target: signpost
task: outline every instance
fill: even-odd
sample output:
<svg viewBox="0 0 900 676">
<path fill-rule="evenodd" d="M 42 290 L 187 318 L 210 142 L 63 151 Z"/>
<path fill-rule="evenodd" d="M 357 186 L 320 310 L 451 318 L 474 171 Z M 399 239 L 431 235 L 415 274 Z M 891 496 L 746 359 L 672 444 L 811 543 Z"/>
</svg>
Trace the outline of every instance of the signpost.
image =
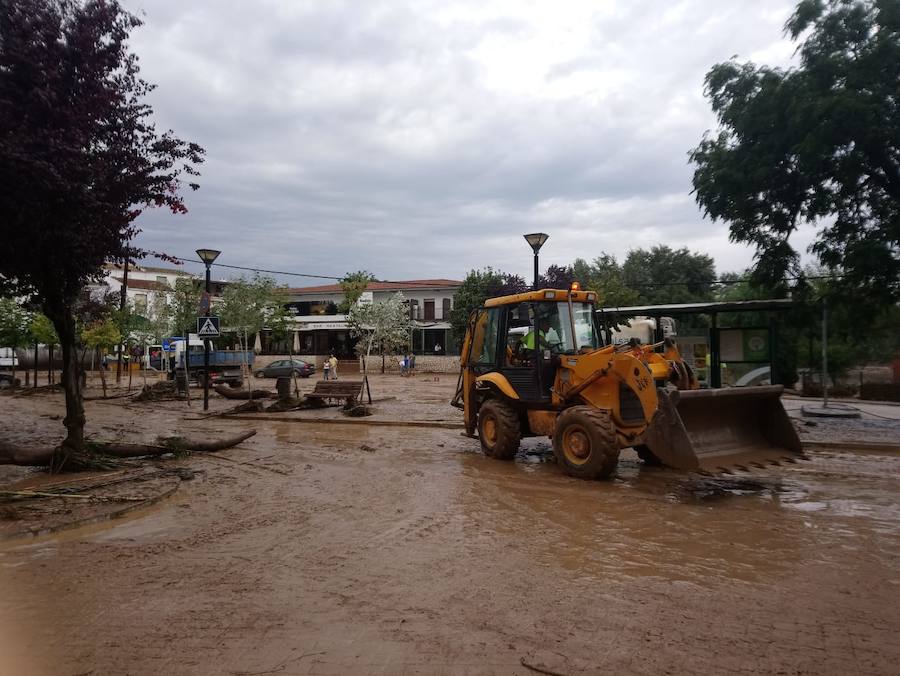
<svg viewBox="0 0 900 676">
<path fill-rule="evenodd" d="M 216 338 L 220 336 L 220 318 L 217 316 L 204 316 L 200 317 L 197 317 L 197 333 L 199 338 Z"/>
</svg>

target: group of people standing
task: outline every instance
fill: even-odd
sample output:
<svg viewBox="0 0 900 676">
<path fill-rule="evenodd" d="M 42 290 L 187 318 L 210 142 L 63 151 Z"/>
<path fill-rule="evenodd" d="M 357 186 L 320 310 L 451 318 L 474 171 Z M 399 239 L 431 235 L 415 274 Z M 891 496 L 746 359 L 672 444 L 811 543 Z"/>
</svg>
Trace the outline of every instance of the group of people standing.
<svg viewBox="0 0 900 676">
<path fill-rule="evenodd" d="M 411 353 L 407 353 L 399 358 L 400 374 L 402 376 L 411 376 L 415 368 L 415 355 Z"/>
<path fill-rule="evenodd" d="M 338 361 L 334 354 L 332 353 L 329 358 L 324 361 L 323 368 L 323 380 L 337 380 L 338 378 L 337 372 L 338 368 Z"/>
</svg>

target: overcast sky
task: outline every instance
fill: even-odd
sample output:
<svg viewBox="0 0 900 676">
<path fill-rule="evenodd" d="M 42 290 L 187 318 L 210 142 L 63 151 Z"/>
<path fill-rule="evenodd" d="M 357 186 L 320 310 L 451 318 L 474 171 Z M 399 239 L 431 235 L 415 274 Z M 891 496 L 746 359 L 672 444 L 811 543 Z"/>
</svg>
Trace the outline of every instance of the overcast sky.
<svg viewBox="0 0 900 676">
<path fill-rule="evenodd" d="M 753 261 L 750 248 L 728 243 L 727 226 L 704 220 L 693 200 L 687 153 L 715 123 L 702 92 L 704 75 L 712 65 L 732 57 L 775 65 L 789 65 L 795 46 L 783 37 L 782 26 L 796 4 L 791 0 L 558 0 L 549 2 L 466 0 L 308 2 L 297 0 L 123 0 L 146 21 L 131 39 L 145 79 L 158 85 L 151 98 L 158 125 L 201 144 L 207 151 L 198 193 L 187 194 L 189 215 L 174 216 L 157 209 L 141 218 L 140 246 L 189 257 L 198 246 L 222 249 L 221 263 L 329 275 L 366 268 L 381 279 L 463 278 L 469 269 L 489 266 L 531 277 L 531 252 L 521 235 L 538 230 L 551 234 L 541 254 L 542 267 L 609 252 L 622 260 L 630 248 L 667 244 L 713 255 L 719 272 L 743 269 Z M 293 286 L 316 284 L 316 280 L 282 278 Z M 796 242 L 804 250 L 810 234 L 807 229 Z M 235 274 L 218 268 L 218 278 Z"/>
</svg>

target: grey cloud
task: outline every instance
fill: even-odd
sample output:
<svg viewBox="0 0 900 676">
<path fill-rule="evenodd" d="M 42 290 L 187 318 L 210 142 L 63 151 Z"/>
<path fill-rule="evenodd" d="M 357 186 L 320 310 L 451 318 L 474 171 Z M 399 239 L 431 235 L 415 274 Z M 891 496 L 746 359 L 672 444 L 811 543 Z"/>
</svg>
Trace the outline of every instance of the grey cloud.
<svg viewBox="0 0 900 676">
<path fill-rule="evenodd" d="M 366 267 L 383 278 L 460 277 L 470 268 L 491 265 L 530 275 L 530 256 L 520 234 L 539 227 L 552 234 L 544 260 L 561 264 L 607 251 L 622 257 L 630 247 L 664 243 L 703 248 L 721 259 L 721 270 L 749 265 L 749 252 L 728 244 L 724 226 L 703 221 L 692 201 L 686 153 L 715 122 L 701 93 L 703 73 L 718 60 L 768 50 L 781 40 L 780 24 L 794 3 L 780 0 L 713 2 L 709 1 L 588 3 L 587 22 L 572 28 L 572 42 L 543 41 L 548 23 L 510 2 L 237 2 L 159 0 L 146 4 L 146 25 L 132 39 L 147 79 L 160 85 L 151 97 L 159 125 L 206 147 L 200 192 L 188 194 L 189 215 L 176 217 L 151 211 L 141 218 L 141 245 L 183 255 L 202 245 L 223 249 L 222 263 L 333 274 Z M 536 46 L 520 55 L 526 63 L 503 64 L 504 52 L 495 45 Z M 623 228 L 645 239 L 622 237 Z"/>
</svg>

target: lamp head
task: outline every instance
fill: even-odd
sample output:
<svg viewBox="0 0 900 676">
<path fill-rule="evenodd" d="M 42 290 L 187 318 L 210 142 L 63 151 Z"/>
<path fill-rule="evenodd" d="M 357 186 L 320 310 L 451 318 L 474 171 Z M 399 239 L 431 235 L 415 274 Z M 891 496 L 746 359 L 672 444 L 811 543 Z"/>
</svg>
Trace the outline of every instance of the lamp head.
<svg viewBox="0 0 900 676">
<path fill-rule="evenodd" d="M 532 233 L 524 235 L 524 237 L 533 250 L 536 255 L 542 246 L 550 236 L 544 233 Z"/>
<path fill-rule="evenodd" d="M 221 252 L 216 250 L 208 249 L 199 249 L 195 251 L 199 257 L 207 266 L 212 264 L 220 254 Z"/>
</svg>

